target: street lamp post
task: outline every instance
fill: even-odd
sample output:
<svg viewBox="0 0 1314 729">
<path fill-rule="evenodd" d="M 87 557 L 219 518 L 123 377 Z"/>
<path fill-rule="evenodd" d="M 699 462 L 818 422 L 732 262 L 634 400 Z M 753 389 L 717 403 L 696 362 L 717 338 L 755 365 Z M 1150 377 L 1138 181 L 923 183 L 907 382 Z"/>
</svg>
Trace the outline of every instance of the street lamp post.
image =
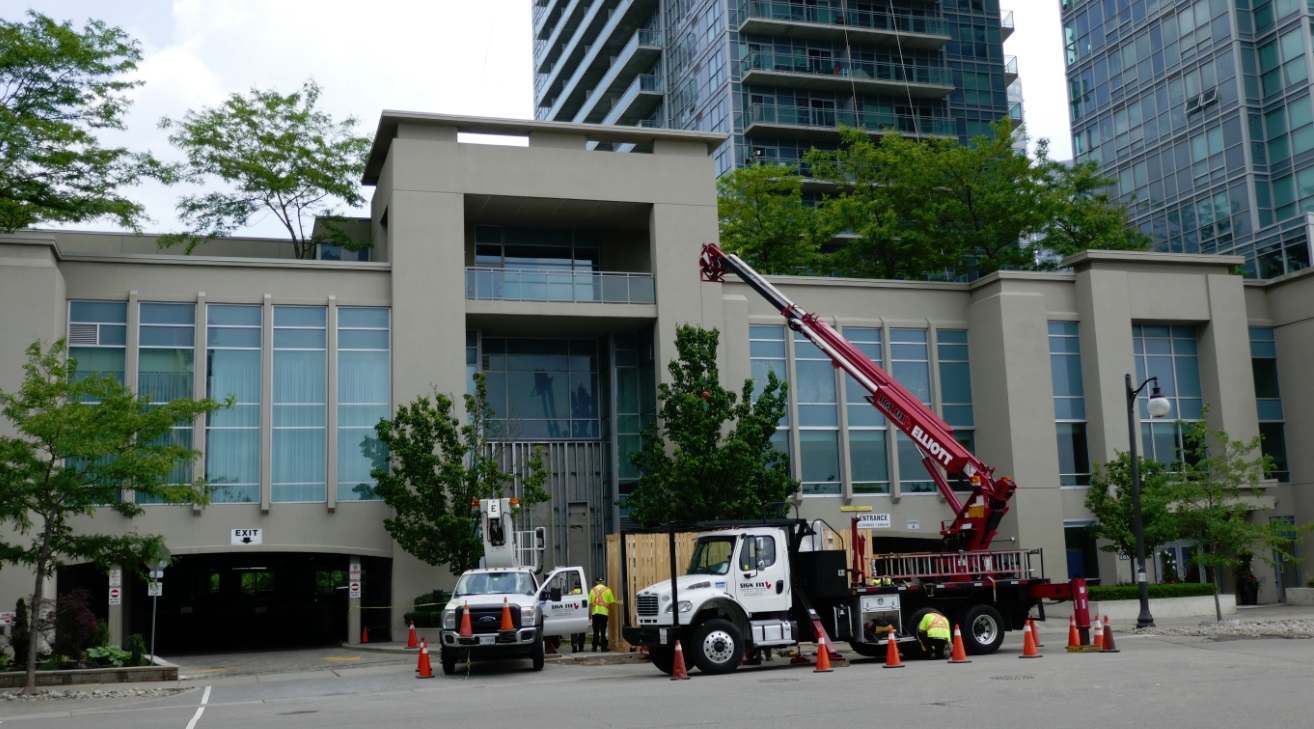
<svg viewBox="0 0 1314 729">
<path fill-rule="evenodd" d="M 1154 383 L 1147 408 L 1150 415 L 1156 418 L 1166 416 L 1171 408 L 1169 401 L 1162 396 L 1156 377 L 1150 377 L 1133 389 L 1131 373 L 1125 376 L 1130 446 L 1130 463 L 1132 486 L 1137 577 L 1140 607 L 1136 628 L 1153 628 L 1154 623 L 1149 607 L 1144 538 L 1138 453 L 1139 435 L 1137 425 L 1136 400 L 1139 395 L 1149 383 Z"/>
</svg>

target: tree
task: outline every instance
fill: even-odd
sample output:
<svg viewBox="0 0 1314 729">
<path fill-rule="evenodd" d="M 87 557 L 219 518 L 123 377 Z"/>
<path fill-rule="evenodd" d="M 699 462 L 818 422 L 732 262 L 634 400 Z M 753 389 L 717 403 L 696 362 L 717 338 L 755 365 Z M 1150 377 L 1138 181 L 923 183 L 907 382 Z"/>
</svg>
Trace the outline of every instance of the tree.
<svg viewBox="0 0 1314 729">
<path fill-rule="evenodd" d="M 800 487 L 790 476 L 787 455 L 775 449 L 770 441 L 786 411 L 787 385 L 771 373 L 755 402 L 753 380 L 746 380 L 739 395 L 720 386 L 716 357 L 719 332 L 686 325 L 678 328 L 676 342 L 678 356 L 668 366 L 672 382 L 659 384 L 660 422 L 642 431 L 642 447 L 631 459 L 641 472 L 639 483 L 626 502 L 635 521 L 646 523 L 682 520 L 761 518 L 767 505 L 784 500 Z"/>
<path fill-rule="evenodd" d="M 312 80 L 288 95 L 254 89 L 246 94 L 233 94 L 219 107 L 187 112 L 180 120 L 163 118 L 159 126 L 172 131 L 168 140 L 188 157 L 179 179 L 200 184 L 216 177 L 234 189 L 184 196 L 177 205 L 181 218 L 190 228 L 189 232 L 160 237 L 161 246 L 184 244 L 188 253 L 204 240 L 225 236 L 246 225 L 256 213 L 269 212 L 285 227 L 298 259 L 312 257 L 317 243 L 332 243 L 356 250 L 367 245 L 350 237 L 345 226 L 333 225 L 333 200 L 355 208 L 365 201 L 358 185 L 371 144 L 370 137 L 353 134 L 357 119 L 350 117 L 340 122 L 315 107 L 322 91 Z M 321 218 L 321 233 L 317 238 L 313 227 L 317 216 Z"/>
<path fill-rule="evenodd" d="M 1129 453 L 1118 451 L 1114 460 L 1096 465 L 1085 499 L 1085 505 L 1097 522 L 1090 527 L 1091 535 L 1111 542 L 1101 547 L 1103 551 L 1129 556 L 1136 555 L 1133 503 Z M 1177 540 L 1178 534 L 1168 506 L 1172 498 L 1167 469 L 1157 461 L 1138 457 L 1141 486 L 1141 500 L 1145 546 L 1150 552 L 1158 545 Z"/>
<path fill-rule="evenodd" d="M 1047 147 L 1042 146 L 1037 159 L 1037 168 L 1052 206 L 1043 229 L 1040 245 L 1055 257 L 1061 258 L 1089 249 L 1114 250 L 1147 250 L 1151 239 L 1130 225 L 1126 209 L 1110 196 L 1109 190 L 1114 181 L 1101 174 L 1099 164 L 1092 160 L 1073 163 L 1050 160 L 1047 155 Z"/>
<path fill-rule="evenodd" d="M 473 500 L 514 495 L 505 492 L 515 475 L 503 470 L 497 447 L 502 428 L 489 401 L 484 374 L 475 374 L 475 393 L 463 395 L 468 422 L 462 426 L 453 412 L 453 399 L 437 390 L 400 407 L 393 420 L 381 420 L 376 426 L 377 441 L 371 440 L 363 445 L 376 464 L 371 475 L 376 481 L 375 491 L 395 513 L 384 521 L 384 527 L 403 549 L 430 565 L 446 567 L 455 574 L 472 567 L 482 555 L 482 541 L 470 513 Z M 525 509 L 549 499 L 543 487 L 548 474 L 537 451 L 523 474 L 520 501 Z"/>
<path fill-rule="evenodd" d="M 1293 560 L 1292 548 L 1300 533 L 1309 531 L 1310 524 L 1298 526 L 1249 521 L 1253 507 L 1242 501 L 1243 491 L 1259 496 L 1258 484 L 1271 464 L 1269 457 L 1260 453 L 1261 436 L 1245 441 L 1234 440 L 1224 431 L 1210 428 L 1203 418 L 1195 423 L 1179 423 L 1186 431 L 1184 457 L 1177 465 L 1172 484 L 1172 513 L 1180 538 L 1196 542 L 1200 547 L 1191 558 L 1192 563 L 1212 573 L 1215 590 L 1216 618 L 1222 620 L 1218 594 L 1222 590 L 1222 570 L 1248 563 L 1252 551 L 1272 566 L 1275 562 L 1269 553 Z"/>
<path fill-rule="evenodd" d="M 129 518 L 142 514 L 141 507 L 121 497 L 124 488 L 170 503 L 205 503 L 206 494 L 202 482 L 176 483 L 173 475 L 180 464 L 193 462 L 199 453 L 170 439 L 172 429 L 224 406 L 212 400 L 180 400 L 153 404 L 148 396 L 135 394 L 111 376 L 81 373 L 74 359 L 65 359 L 65 344 L 62 339 L 43 352 L 40 341 L 28 347 L 24 381 L 17 392 L 0 392 L 0 410 L 18 435 L 0 437 L 0 518 L 20 536 L 32 535 L 29 544 L 5 544 L 7 560 L 30 566 L 35 577 L 29 625 L 37 625 L 45 584 L 64 564 L 90 562 L 105 566 L 116 562 L 139 567 L 161 547 L 158 536 L 79 533 L 69 521 L 107 509 Z M 26 693 L 35 692 L 36 645 L 28 652 Z"/>
<path fill-rule="evenodd" d="M 803 204 L 801 180 L 794 165 L 752 165 L 732 171 L 718 178 L 718 207 L 721 244 L 726 251 L 740 256 L 762 274 L 806 274 L 814 268 L 822 236 L 821 219 Z"/>
<path fill-rule="evenodd" d="M 44 222 L 75 223 L 109 216 L 128 228 L 137 229 L 145 215 L 142 206 L 121 196 L 117 190 L 134 184 L 144 175 L 154 174 L 158 167 L 152 159 L 120 147 L 103 147 L 97 137 L 98 131 L 124 129 L 123 118 L 130 103 L 126 94 L 142 82 L 125 80 L 142 56 L 138 43 L 121 30 L 92 20 L 80 31 L 30 10 L 26 22 L 0 21 L 0 231 L 10 232 Z"/>
</svg>

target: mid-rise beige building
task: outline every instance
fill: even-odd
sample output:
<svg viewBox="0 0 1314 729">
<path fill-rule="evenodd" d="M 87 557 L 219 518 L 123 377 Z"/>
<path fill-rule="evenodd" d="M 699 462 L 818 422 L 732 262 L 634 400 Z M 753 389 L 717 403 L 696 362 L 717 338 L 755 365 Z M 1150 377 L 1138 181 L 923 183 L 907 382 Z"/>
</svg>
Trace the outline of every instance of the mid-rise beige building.
<svg viewBox="0 0 1314 729">
<path fill-rule="evenodd" d="M 19 386 L 26 345 L 66 337 L 77 360 L 157 398 L 235 396 L 235 406 L 176 433 L 203 454 L 192 474 L 210 481 L 211 502 L 204 507 L 150 504 L 136 521 L 101 513 L 83 525 L 96 531 L 160 533 L 175 556 L 158 606 L 160 650 L 236 645 L 245 640 L 353 641 L 368 626 L 374 640 L 401 635 L 402 617 L 418 593 L 452 585 L 451 576 L 404 553 L 382 527 L 390 510 L 375 496 L 362 448 L 379 418 L 434 389 L 460 398 L 476 371 L 486 374 L 493 405 L 507 423 L 507 464 L 517 470 L 536 446 L 548 456 L 550 502 L 535 509 L 531 526 L 545 527 L 547 564 L 583 564 L 592 575 L 605 568 L 604 539 L 625 523 L 622 501 L 638 478 L 629 458 L 657 407 L 656 388 L 674 354 L 675 329 L 686 322 L 720 330 L 723 383 L 730 387 L 774 369 L 790 382 L 790 409 L 776 436 L 802 486 L 797 512 L 842 526 L 855 506 L 890 516 L 889 537 L 934 539 L 951 514 L 924 471 L 915 444 L 889 428 L 854 385 L 746 286 L 699 282 L 700 245 L 718 238 L 712 151 L 722 137 L 704 133 L 384 112 L 364 180 L 374 188 L 367 255 L 322 248 L 316 260 L 294 260 L 287 243 L 252 239 L 215 240 L 189 256 L 160 252 L 151 237 L 38 230 L 0 237 L 0 390 Z M 1129 447 L 1125 375 L 1158 377 L 1178 419 L 1201 417 L 1243 439 L 1262 432 L 1278 464 L 1252 519 L 1314 519 L 1312 457 L 1314 392 L 1299 363 L 1314 360 L 1314 273 L 1252 282 L 1230 274 L 1237 261 L 1228 257 L 1090 252 L 1071 258 L 1068 273 L 996 273 L 970 284 L 773 277 L 783 293 L 829 321 L 945 419 L 982 459 L 1021 485 L 995 545 L 1044 550 L 1047 576 L 1129 580 L 1129 563 L 1095 548 L 1083 500 L 1093 465 Z M 150 629 L 145 583 L 124 574 L 119 604 L 109 604 L 109 576 L 87 564 L 61 569 L 54 590 L 87 587 L 117 636 Z M 1171 461 L 1181 432 L 1173 422 L 1150 420 L 1141 401 L 1144 453 Z M 1303 576 L 1294 564 L 1275 571 L 1259 564 L 1263 601 L 1276 601 Z M 1154 572 L 1189 579 L 1189 544 L 1156 549 Z M 0 606 L 31 590 L 31 576 L 8 566 L 0 574 Z M 463 143 L 458 131 L 524 136 L 528 147 Z"/>
</svg>

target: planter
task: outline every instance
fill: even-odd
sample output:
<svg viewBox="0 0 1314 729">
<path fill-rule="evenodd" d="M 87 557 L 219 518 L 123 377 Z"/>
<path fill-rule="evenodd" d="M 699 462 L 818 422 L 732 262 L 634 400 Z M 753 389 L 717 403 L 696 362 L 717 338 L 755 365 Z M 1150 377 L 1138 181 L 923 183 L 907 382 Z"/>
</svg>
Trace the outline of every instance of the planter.
<svg viewBox="0 0 1314 729">
<path fill-rule="evenodd" d="M 161 662 L 151 666 L 114 668 L 110 667 L 71 670 L 49 671 L 36 671 L 36 682 L 37 686 L 62 686 L 92 684 L 173 681 L 178 680 L 178 669 L 176 665 Z M 26 673 L 21 671 L 0 673 L 0 688 L 20 688 L 25 685 Z"/>
<path fill-rule="evenodd" d="M 1298 588 L 1289 586 L 1286 590 L 1286 600 L 1289 605 L 1314 605 L 1314 588 L 1306 587 Z"/>
<path fill-rule="evenodd" d="M 1156 618 L 1215 618 L 1214 596 L 1201 596 L 1174 598 L 1150 598 L 1150 613 Z M 1091 603 L 1091 614 L 1107 615 L 1112 622 L 1120 626 L 1133 627 L 1139 615 L 1139 600 L 1107 600 Z M 1236 596 L 1231 594 L 1218 595 L 1222 614 L 1227 616 L 1236 614 Z"/>
</svg>

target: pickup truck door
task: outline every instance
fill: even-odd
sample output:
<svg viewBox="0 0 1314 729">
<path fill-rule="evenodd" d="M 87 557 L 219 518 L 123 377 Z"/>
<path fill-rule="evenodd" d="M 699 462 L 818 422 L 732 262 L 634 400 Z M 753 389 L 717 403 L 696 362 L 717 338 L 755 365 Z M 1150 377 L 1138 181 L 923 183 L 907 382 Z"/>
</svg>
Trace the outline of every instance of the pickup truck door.
<svg viewBox="0 0 1314 729">
<path fill-rule="evenodd" d="M 584 593 L 572 593 L 577 584 L 582 591 L 588 586 L 582 567 L 561 567 L 550 573 L 539 590 L 538 599 L 543 617 L 545 636 L 564 636 L 576 633 L 588 632 L 589 620 L 588 595 Z M 551 600 L 551 594 L 554 588 L 560 589 L 560 600 Z"/>
</svg>

